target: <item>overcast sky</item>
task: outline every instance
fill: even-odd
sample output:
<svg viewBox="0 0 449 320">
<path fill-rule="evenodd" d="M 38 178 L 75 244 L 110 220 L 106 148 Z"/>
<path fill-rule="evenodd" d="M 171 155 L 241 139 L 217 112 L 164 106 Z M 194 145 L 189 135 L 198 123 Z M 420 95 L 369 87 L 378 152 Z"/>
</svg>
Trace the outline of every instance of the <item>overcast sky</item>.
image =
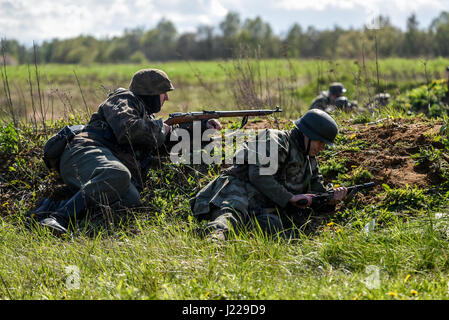
<svg viewBox="0 0 449 320">
<path fill-rule="evenodd" d="M 410 14 L 415 13 L 422 29 L 426 27 L 444 10 L 449 11 L 449 0 L 288 0 L 135 0 L 131 1 L 119 0 L 0 0 L 0 38 L 18 39 L 22 44 L 31 45 L 33 41 L 39 42 L 56 38 L 69 38 L 81 35 L 92 35 L 98 38 L 123 34 L 125 28 L 143 27 L 145 30 L 153 28 L 163 17 L 174 23 L 178 32 L 195 31 L 198 25 L 204 24 L 214 26 L 218 33 L 218 25 L 229 11 L 238 12 L 242 20 L 259 16 L 265 21 L 269 23 L 277 35 L 284 35 L 294 23 L 298 23 L 304 28 L 311 25 L 319 29 L 332 28 L 337 25 L 346 29 L 350 27 L 358 28 L 370 22 L 373 17 L 379 14 L 389 17 L 393 25 L 405 29 L 406 19 Z"/>
</svg>

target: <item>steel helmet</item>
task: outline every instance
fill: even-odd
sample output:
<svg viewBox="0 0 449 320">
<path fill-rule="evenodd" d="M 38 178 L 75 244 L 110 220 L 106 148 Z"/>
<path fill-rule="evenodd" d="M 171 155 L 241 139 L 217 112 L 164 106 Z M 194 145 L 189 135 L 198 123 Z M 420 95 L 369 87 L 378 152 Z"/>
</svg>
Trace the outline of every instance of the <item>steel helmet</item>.
<svg viewBox="0 0 449 320">
<path fill-rule="evenodd" d="M 299 119 L 293 122 L 296 128 L 297 128 L 311 140 L 316 140 L 321 141 L 329 145 L 334 146 L 334 142 L 335 138 L 338 133 L 338 126 L 334 119 L 330 115 L 324 111 L 319 109 L 312 109 L 307 112 Z"/>
<path fill-rule="evenodd" d="M 339 109 L 343 109 L 347 108 L 349 103 L 347 98 L 343 96 L 341 96 L 335 99 L 335 106 Z"/>
<path fill-rule="evenodd" d="M 336 95 L 340 95 L 346 92 L 347 91 L 346 88 L 344 88 L 343 84 L 338 82 L 333 82 L 335 83 L 331 83 L 329 87 L 329 93 L 332 94 Z"/>
<path fill-rule="evenodd" d="M 138 95 L 158 95 L 175 89 L 167 75 L 164 71 L 157 69 L 143 69 L 138 71 L 134 74 L 132 78 L 129 86 L 129 90 Z"/>
</svg>

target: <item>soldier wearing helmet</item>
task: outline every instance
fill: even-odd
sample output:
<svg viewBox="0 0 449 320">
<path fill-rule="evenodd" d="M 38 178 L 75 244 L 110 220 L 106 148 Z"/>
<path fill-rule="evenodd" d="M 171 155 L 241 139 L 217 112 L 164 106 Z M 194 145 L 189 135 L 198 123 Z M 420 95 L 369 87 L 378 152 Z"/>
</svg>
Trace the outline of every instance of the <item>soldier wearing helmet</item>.
<svg viewBox="0 0 449 320">
<path fill-rule="evenodd" d="M 168 92 L 174 90 L 174 86 L 164 71 L 156 69 L 143 69 L 136 72 L 132 78 L 128 89 L 119 88 L 112 92 L 105 101 L 101 103 L 82 132 L 75 136 L 67 145 L 60 159 L 59 169 L 62 180 L 77 193 L 67 201 L 57 202 L 48 200 L 44 201 L 42 206 L 36 209 L 33 213 L 45 211 L 49 214 L 39 221 L 40 225 L 47 227 L 58 234 L 64 234 L 73 218 L 81 218 L 84 214 L 86 208 L 97 206 L 107 206 L 113 209 L 141 206 L 140 190 L 142 190 L 152 152 L 163 145 L 172 127 L 165 124 L 162 119 L 158 119 L 153 115 L 160 111 L 165 102 L 169 100 Z M 218 121 L 214 120 L 207 123 L 208 128 L 222 129 Z"/>
<path fill-rule="evenodd" d="M 326 144 L 332 146 L 338 131 L 338 126 L 331 116 L 322 110 L 314 109 L 309 111 L 298 120 L 294 122 L 295 127 L 289 131 L 274 130 L 270 129 L 262 137 L 266 137 L 267 155 L 270 148 L 270 144 L 275 143 L 277 147 L 277 158 L 278 162 L 277 171 L 271 175 L 261 175 L 261 168 L 265 166 L 258 160 L 253 165 L 248 162 L 250 149 L 249 144 L 237 152 L 236 156 L 240 154 L 245 160 L 245 164 L 236 164 L 231 168 L 226 170 L 218 177 L 201 190 L 192 201 L 192 211 L 194 216 L 201 220 L 209 220 L 206 233 L 223 239 L 230 230 L 253 224 L 260 226 L 262 230 L 270 234 L 281 232 L 293 227 L 292 221 L 298 214 L 298 210 L 309 211 L 314 193 L 329 191 L 332 186 L 325 186 L 318 167 L 316 157 L 324 148 Z M 334 198 L 331 205 L 345 198 L 347 193 L 347 188 L 341 187 L 334 190 Z M 298 207 L 297 202 L 303 199 L 307 199 L 307 205 Z"/>
<path fill-rule="evenodd" d="M 339 109 L 343 109 L 348 111 L 349 102 L 343 94 L 347 91 L 344 87 L 342 83 L 335 82 L 330 84 L 329 90 L 321 92 L 313 101 L 309 109 L 319 109 L 325 111 L 331 111 L 335 109 L 335 108 Z"/>
</svg>

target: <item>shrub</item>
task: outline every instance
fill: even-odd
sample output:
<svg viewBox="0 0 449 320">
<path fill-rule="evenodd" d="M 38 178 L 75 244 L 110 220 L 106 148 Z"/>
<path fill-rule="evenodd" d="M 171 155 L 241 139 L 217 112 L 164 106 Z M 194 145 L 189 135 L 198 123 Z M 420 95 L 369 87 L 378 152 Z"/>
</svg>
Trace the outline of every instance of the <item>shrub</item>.
<svg viewBox="0 0 449 320">
<path fill-rule="evenodd" d="M 6 126 L 2 126 L 0 132 L 0 150 L 4 153 L 6 154 L 11 153 L 17 153 L 18 151 L 18 137 L 19 139 L 18 133 L 14 127 L 13 123 L 11 122 Z"/>
</svg>

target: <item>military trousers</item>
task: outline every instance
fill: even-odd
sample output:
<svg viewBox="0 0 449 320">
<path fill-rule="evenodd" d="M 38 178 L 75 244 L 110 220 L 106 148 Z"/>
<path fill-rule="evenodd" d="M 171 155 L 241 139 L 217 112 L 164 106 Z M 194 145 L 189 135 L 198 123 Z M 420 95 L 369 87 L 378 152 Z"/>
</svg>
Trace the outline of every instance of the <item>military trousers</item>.
<svg viewBox="0 0 449 320">
<path fill-rule="evenodd" d="M 95 146 L 75 146 L 66 149 L 62 155 L 60 163 L 60 175 L 65 184 L 72 188 L 83 192 L 88 207 L 92 207 L 96 205 L 107 205 L 114 209 L 126 207 L 135 207 L 141 205 L 141 198 L 138 191 L 131 181 L 131 174 L 127 167 L 118 160 L 108 148 Z"/>
<path fill-rule="evenodd" d="M 270 236 L 281 236 L 287 238 L 296 238 L 311 229 L 310 223 L 310 219 L 315 213 L 311 208 L 297 209 L 292 206 L 288 206 L 282 209 L 278 208 L 263 208 L 257 207 L 249 210 L 248 213 L 244 213 L 231 207 L 213 208 L 209 214 L 197 217 L 209 221 L 206 227 L 206 235 L 212 232 L 222 232 L 228 235 L 231 230 L 237 234 L 241 232 L 245 232 L 250 229 L 258 231 Z"/>
<path fill-rule="evenodd" d="M 243 213 L 230 207 L 225 207 L 223 208 L 217 208 L 211 212 L 206 230 L 206 234 L 215 231 L 228 233 L 232 230 L 238 233 L 249 228 L 261 231 L 266 234 L 271 235 L 278 233 L 284 230 L 283 220 L 279 214 L 266 212 L 263 208 L 256 208 L 255 210 L 251 210 L 248 214 Z"/>
</svg>

